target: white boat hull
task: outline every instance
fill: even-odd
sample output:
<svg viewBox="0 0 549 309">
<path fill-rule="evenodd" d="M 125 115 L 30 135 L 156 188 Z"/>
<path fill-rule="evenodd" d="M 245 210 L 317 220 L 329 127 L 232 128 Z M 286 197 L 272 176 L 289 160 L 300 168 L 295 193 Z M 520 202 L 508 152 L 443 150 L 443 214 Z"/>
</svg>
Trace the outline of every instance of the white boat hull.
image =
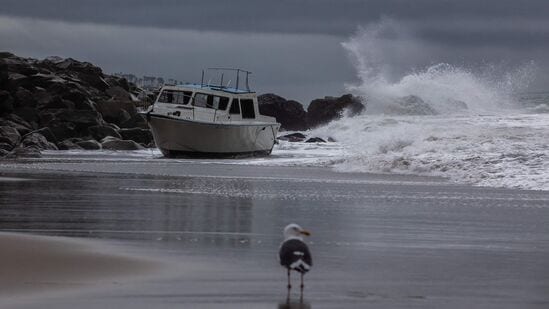
<svg viewBox="0 0 549 309">
<path fill-rule="evenodd" d="M 274 145 L 280 124 L 276 123 L 232 124 L 198 122 L 190 120 L 176 119 L 159 115 L 149 114 L 147 118 L 157 146 L 165 156 L 170 157 L 190 155 L 221 156 L 231 156 L 245 154 L 253 154 L 266 155 L 270 154 Z"/>
</svg>

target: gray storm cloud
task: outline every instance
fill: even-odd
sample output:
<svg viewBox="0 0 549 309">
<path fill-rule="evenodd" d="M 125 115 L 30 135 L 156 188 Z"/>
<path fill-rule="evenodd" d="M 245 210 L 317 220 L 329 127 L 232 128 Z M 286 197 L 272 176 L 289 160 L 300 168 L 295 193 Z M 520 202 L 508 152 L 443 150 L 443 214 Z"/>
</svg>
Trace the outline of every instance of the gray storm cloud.
<svg viewBox="0 0 549 309">
<path fill-rule="evenodd" d="M 397 21 L 400 28 L 395 40 L 384 47 L 391 57 L 384 57 L 396 77 L 403 72 L 431 64 L 443 62 L 471 67 L 488 63 L 513 66 L 534 60 L 541 72 L 533 85 L 542 88 L 547 86 L 549 66 L 549 1 L 484 0 L 441 1 L 433 0 L 374 0 L 366 1 L 352 0 L 330 1 L 326 0 L 276 1 L 257 0 L 201 1 L 82 0 L 78 1 L 50 0 L 3 0 L 0 15 L 0 48 L 33 57 L 43 57 L 51 55 L 71 56 L 97 63 L 109 72 L 122 71 L 140 74 L 154 74 L 186 80 L 195 80 L 202 67 L 217 65 L 243 66 L 255 72 L 254 83 L 260 92 L 272 91 L 307 103 L 311 98 L 332 94 L 336 95 L 345 91 L 344 84 L 356 80 L 357 72 L 340 43 L 360 36 L 358 29 L 375 26 L 387 18 Z M 408 53 L 396 52 L 390 48 L 407 49 Z"/>
</svg>

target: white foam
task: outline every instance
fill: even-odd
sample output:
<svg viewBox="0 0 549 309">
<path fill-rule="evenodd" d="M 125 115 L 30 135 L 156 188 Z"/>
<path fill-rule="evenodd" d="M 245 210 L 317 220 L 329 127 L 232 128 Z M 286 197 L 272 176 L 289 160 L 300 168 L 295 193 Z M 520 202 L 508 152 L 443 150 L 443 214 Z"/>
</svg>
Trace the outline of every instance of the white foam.
<svg viewBox="0 0 549 309">
<path fill-rule="evenodd" d="M 347 147 L 347 155 L 341 163 L 334 165 L 338 171 L 404 173 L 447 177 L 457 182 L 486 186 L 549 190 L 549 147 L 546 143 L 549 139 L 549 114 L 521 114 L 516 115 L 482 116 L 432 116 L 428 117 L 410 116 L 400 116 L 390 117 L 379 115 L 372 116 L 364 115 L 353 118 L 346 118 L 314 131 L 313 135 L 333 137 Z"/>
</svg>

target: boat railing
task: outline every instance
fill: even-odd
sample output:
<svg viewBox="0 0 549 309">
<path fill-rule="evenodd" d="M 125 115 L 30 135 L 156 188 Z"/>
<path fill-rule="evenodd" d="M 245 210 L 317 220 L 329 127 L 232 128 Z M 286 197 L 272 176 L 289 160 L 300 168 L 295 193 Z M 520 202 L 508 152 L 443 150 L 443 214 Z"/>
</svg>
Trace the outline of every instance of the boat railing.
<svg viewBox="0 0 549 309">
<path fill-rule="evenodd" d="M 214 71 L 219 72 L 219 84 L 214 83 L 212 84 L 210 79 L 208 83 L 204 83 L 205 74 L 205 70 L 202 70 L 201 87 L 213 87 L 218 88 L 222 90 L 224 89 L 228 89 L 230 84 L 231 80 L 228 81 L 227 85 L 224 85 L 225 72 L 234 72 L 236 79 L 236 84 L 234 88 L 238 91 L 243 90 L 250 92 L 249 80 L 249 76 L 252 72 L 238 68 L 223 68 L 218 67 L 214 68 L 207 68 L 206 71 Z M 240 75 L 245 73 L 245 89 L 240 89 Z"/>
</svg>

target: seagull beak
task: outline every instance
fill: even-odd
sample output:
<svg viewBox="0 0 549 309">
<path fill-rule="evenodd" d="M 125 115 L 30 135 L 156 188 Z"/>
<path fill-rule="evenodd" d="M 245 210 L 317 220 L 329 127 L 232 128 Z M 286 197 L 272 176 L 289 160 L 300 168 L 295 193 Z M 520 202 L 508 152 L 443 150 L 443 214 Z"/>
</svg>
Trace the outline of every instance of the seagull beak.
<svg viewBox="0 0 549 309">
<path fill-rule="evenodd" d="M 306 236 L 310 236 L 312 234 L 308 231 L 306 230 L 302 230 L 301 229 L 300 234 L 302 234 Z"/>
</svg>

